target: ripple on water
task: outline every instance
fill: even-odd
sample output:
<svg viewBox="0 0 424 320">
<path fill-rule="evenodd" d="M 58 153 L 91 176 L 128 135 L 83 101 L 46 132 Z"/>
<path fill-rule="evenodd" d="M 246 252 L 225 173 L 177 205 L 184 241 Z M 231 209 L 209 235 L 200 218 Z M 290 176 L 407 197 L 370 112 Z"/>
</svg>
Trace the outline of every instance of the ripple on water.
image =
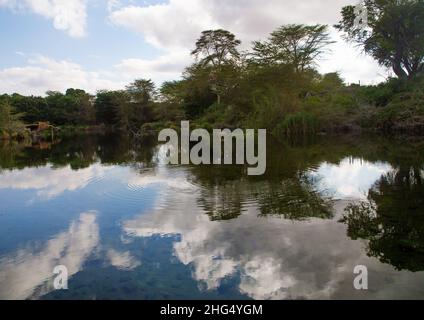
<svg viewBox="0 0 424 320">
<path fill-rule="evenodd" d="M 146 202 L 149 202 L 154 200 L 155 195 L 151 193 L 146 193 L 144 188 L 141 187 L 137 188 L 126 186 L 121 187 L 112 191 L 108 190 L 101 191 L 100 195 L 103 199 L 103 201 L 107 202 L 109 206 L 116 207 L 120 209 L 126 209 L 133 208 L 142 209 L 145 205 Z"/>
<path fill-rule="evenodd" d="M 97 184 L 101 184 L 104 180 L 105 179 L 105 175 L 103 174 L 99 175 L 92 175 L 85 180 L 86 186 L 89 186 Z"/>
</svg>

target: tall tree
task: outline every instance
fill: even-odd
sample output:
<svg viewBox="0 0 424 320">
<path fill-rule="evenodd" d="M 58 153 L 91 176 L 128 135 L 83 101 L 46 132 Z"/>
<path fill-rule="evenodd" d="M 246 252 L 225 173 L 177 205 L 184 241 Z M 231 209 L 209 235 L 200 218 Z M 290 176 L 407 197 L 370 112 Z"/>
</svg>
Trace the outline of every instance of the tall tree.
<svg viewBox="0 0 424 320">
<path fill-rule="evenodd" d="M 365 0 L 364 4 L 368 27 L 364 29 L 362 25 L 357 23 L 363 13 L 354 6 L 347 6 L 342 9 L 342 19 L 335 27 L 339 30 L 345 33 L 346 38 L 363 46 L 365 52 L 377 60 L 380 65 L 393 69 L 393 72 L 400 78 L 412 78 L 424 72 L 424 0 Z"/>
<path fill-rule="evenodd" d="M 96 99 L 94 104 L 96 115 L 97 122 L 113 126 L 122 124 L 122 122 L 126 122 L 121 118 L 122 114 L 121 109 L 126 107 L 129 103 L 129 98 L 127 92 L 123 91 L 99 91 L 97 94 Z"/>
<path fill-rule="evenodd" d="M 316 59 L 326 51 L 326 47 L 333 42 L 330 39 L 327 25 L 314 25 L 310 26 L 298 24 L 291 24 L 282 26 L 272 33 L 269 39 L 263 42 L 258 41 L 254 42 L 253 53 L 253 62 L 266 65 L 287 64 L 294 66 L 297 73 L 302 72 L 309 68 L 313 67 Z"/>
<path fill-rule="evenodd" d="M 150 102 L 154 99 L 156 93 L 155 84 L 149 79 L 137 79 L 126 88 L 128 93 L 130 94 L 133 101 L 139 103 L 146 104 Z"/>
<path fill-rule="evenodd" d="M 152 122 L 154 119 L 154 100 L 156 97 L 156 91 L 155 84 L 149 79 L 137 79 L 126 88 L 129 95 L 131 99 L 130 104 L 126 110 L 121 110 L 121 114 L 128 116 L 128 127 L 125 129 L 134 134 L 138 134 L 144 124 Z"/>
<path fill-rule="evenodd" d="M 228 84 L 226 80 L 229 76 L 232 77 L 236 71 L 236 65 L 240 58 L 240 54 L 237 48 L 242 42 L 236 38 L 235 35 L 228 31 L 221 29 L 216 30 L 211 30 L 203 31 L 200 38 L 196 43 L 196 48 L 192 51 L 192 55 L 195 56 L 200 67 L 209 68 L 209 77 L 211 85 L 211 89 L 216 93 L 218 105 L 221 103 L 221 97 L 226 90 Z"/>
<path fill-rule="evenodd" d="M 235 61 L 241 56 L 237 49 L 237 47 L 241 44 L 240 40 L 236 39 L 235 35 L 228 31 L 221 29 L 216 30 L 211 30 L 203 31 L 200 38 L 196 43 L 196 48 L 191 52 L 201 64 L 206 65 L 211 64 L 215 67 L 220 67 L 225 64 L 231 63 Z"/>
</svg>

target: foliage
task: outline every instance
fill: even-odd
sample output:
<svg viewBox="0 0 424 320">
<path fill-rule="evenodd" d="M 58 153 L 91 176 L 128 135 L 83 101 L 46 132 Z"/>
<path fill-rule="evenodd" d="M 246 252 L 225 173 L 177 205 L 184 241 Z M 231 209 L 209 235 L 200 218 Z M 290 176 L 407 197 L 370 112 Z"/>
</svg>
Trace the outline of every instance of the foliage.
<svg viewBox="0 0 424 320">
<path fill-rule="evenodd" d="M 379 130 L 390 132 L 402 132 L 412 134 L 422 134 L 424 127 L 424 106 L 422 102 L 424 101 L 424 79 L 420 77 L 408 81 L 397 79 L 392 79 L 377 86 L 369 86 L 358 89 L 358 96 L 365 101 L 375 107 L 376 111 L 371 114 L 370 120 L 371 126 Z"/>
<path fill-rule="evenodd" d="M 13 108 L 9 102 L 4 102 L 4 101 L 0 103 L 0 138 L 12 138 L 17 135 L 21 134 L 22 136 L 24 133 L 24 128 L 23 124 L 20 120 L 21 114 L 16 114 Z"/>
<path fill-rule="evenodd" d="M 328 45 L 332 43 L 329 36 L 327 25 L 313 25 L 309 26 L 292 24 L 293 25 L 285 25 L 272 32 L 268 41 L 255 41 L 253 49 L 252 62 L 263 65 L 287 64 L 293 66 L 298 73 L 304 71 L 313 67 L 317 58 L 325 52 Z"/>
<path fill-rule="evenodd" d="M 209 87 L 217 96 L 217 103 L 220 104 L 222 95 L 226 93 L 232 85 L 234 83 L 233 78 L 237 71 L 237 64 L 240 58 L 240 54 L 237 48 L 241 43 L 231 32 L 221 29 L 216 30 L 210 30 L 204 31 L 199 39 L 196 43 L 196 48 L 191 52 L 198 62 L 198 66 L 193 70 L 196 71 L 203 68 L 207 72 Z"/>
<path fill-rule="evenodd" d="M 65 93 L 49 91 L 45 97 L 25 96 L 17 94 L 0 96 L 0 103 L 12 107 L 25 123 L 49 122 L 55 126 L 80 128 L 85 131 L 88 127 L 105 128 L 122 131 L 123 135 L 140 137 L 166 127 L 178 127 L 181 120 L 190 120 L 196 128 L 235 128 L 240 127 L 263 128 L 279 138 L 366 129 L 392 131 L 424 132 L 423 80 L 418 74 L 422 58 L 420 46 L 422 35 L 417 29 L 421 22 L 414 19 L 420 16 L 422 1 L 401 1 L 397 4 L 388 0 L 367 1 L 371 29 L 363 33 L 354 28 L 355 9 L 347 6 L 343 10 L 343 20 L 337 28 L 346 32 L 349 38 L 360 43 L 384 65 L 393 64 L 394 56 L 401 55 L 401 67 L 404 71 L 415 75 L 410 79 L 389 79 L 384 83 L 374 86 L 346 85 L 337 73 L 320 74 L 315 68 L 317 58 L 327 51 L 330 40 L 327 25 L 284 25 L 275 30 L 266 41 L 256 41 L 249 52 L 239 53 L 240 42 L 232 32 L 220 29 L 203 31 L 192 53 L 197 61 L 186 68 L 180 80 L 163 83 L 159 89 L 150 79 L 136 79 L 123 90 L 111 91 L 100 91 L 94 96 L 78 89 L 68 89 Z M 388 25 L 395 13 L 399 13 L 399 27 L 403 32 L 414 35 L 413 40 Z M 393 46 L 395 37 L 399 41 L 407 41 L 400 51 Z M 408 63 L 413 60 L 417 62 L 417 72 L 410 72 Z M 397 36 L 388 39 L 378 34 L 393 33 Z M 389 51 L 385 52 L 375 50 L 379 46 Z M 14 115 L 15 111 L 8 111 L 4 113 Z M 411 13 L 412 8 L 417 8 L 417 13 Z M 376 45 L 372 50 L 370 43 Z"/>
<path fill-rule="evenodd" d="M 222 65 L 232 63 L 240 57 L 237 47 L 241 44 L 241 41 L 236 39 L 235 35 L 228 31 L 220 29 L 216 30 L 211 30 L 203 31 L 201 36 L 196 43 L 196 47 L 191 53 L 199 60 L 201 65 L 206 66 L 210 64 L 215 67 L 221 67 Z"/>
<path fill-rule="evenodd" d="M 422 211 L 424 206 L 423 189 L 422 167 L 401 166 L 395 170 L 383 176 L 375 188 L 370 190 L 369 201 L 358 204 L 352 204 L 347 207 L 345 217 L 340 221 L 348 225 L 348 235 L 353 239 L 369 239 L 368 254 L 385 263 L 389 263 L 399 270 L 409 270 L 415 272 L 424 271 L 424 233 Z"/>
<path fill-rule="evenodd" d="M 118 113 L 119 109 L 126 109 L 126 105 L 129 100 L 128 94 L 124 91 L 101 91 L 97 93 L 96 100 L 94 104 L 94 107 L 96 111 L 96 117 L 98 122 L 108 125 L 112 126 L 118 122 Z"/>
</svg>

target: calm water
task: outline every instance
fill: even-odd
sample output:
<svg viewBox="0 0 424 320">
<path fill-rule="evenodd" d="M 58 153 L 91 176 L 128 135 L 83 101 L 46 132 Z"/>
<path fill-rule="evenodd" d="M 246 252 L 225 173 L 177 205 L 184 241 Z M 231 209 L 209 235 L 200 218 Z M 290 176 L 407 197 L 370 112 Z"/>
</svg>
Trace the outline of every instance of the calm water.
<svg viewBox="0 0 424 320">
<path fill-rule="evenodd" d="M 136 144 L 116 136 L 90 136 L 64 141 L 51 145 L 0 145 L 0 299 L 321 299 L 346 299 L 424 298 L 424 141 L 394 141 L 369 137 L 320 138 L 316 141 L 276 143 L 268 140 L 268 170 L 264 177 L 248 177 L 241 166 L 212 167 L 168 166 L 163 164 L 163 148 L 150 141 Z M 66 265 L 69 272 L 69 290 L 53 291 L 53 268 L 58 265 Z M 354 268 L 358 265 L 366 265 L 369 271 L 369 291 L 358 291 L 353 288 Z"/>
</svg>

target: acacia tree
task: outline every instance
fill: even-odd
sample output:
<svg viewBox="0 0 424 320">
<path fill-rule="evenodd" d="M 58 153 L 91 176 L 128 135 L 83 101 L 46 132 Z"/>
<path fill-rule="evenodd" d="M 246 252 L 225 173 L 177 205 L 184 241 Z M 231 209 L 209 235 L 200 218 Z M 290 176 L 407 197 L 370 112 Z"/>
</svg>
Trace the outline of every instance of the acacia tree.
<svg viewBox="0 0 424 320">
<path fill-rule="evenodd" d="M 329 44 L 333 43 L 330 39 L 328 32 L 328 27 L 325 25 L 313 25 L 309 26 L 300 24 L 283 25 L 272 33 L 269 39 L 263 42 L 255 41 L 252 54 L 254 63 L 267 65 L 288 64 L 293 66 L 298 74 L 314 66 L 315 60 L 321 55 L 326 52 L 326 48 Z"/>
<path fill-rule="evenodd" d="M 228 83 L 226 83 L 225 79 L 233 76 L 238 62 L 240 58 L 240 54 L 237 48 L 242 42 L 236 38 L 235 35 L 228 31 L 221 29 L 216 30 L 211 30 L 203 31 L 200 38 L 196 43 L 196 48 L 192 51 L 192 55 L 195 57 L 200 67 L 210 69 L 209 75 L 210 81 L 212 84 L 212 90 L 216 93 L 218 105 L 221 103 L 221 96 L 227 89 Z"/>
<path fill-rule="evenodd" d="M 380 65 L 393 69 L 393 71 L 400 79 L 412 78 L 424 72 L 424 0 L 365 0 L 364 5 L 366 9 L 368 27 L 364 28 L 356 22 L 361 18 L 361 14 L 359 10 L 355 10 L 355 6 L 347 6 L 342 9 L 342 20 L 335 27 L 344 33 L 347 40 L 352 41 L 362 46 L 365 52 L 377 60 Z"/>
<path fill-rule="evenodd" d="M 137 79 L 132 83 L 128 86 L 126 88 L 127 92 L 131 95 L 133 101 L 138 103 L 145 104 L 149 103 L 150 102 L 154 99 L 156 90 L 155 85 L 152 80 L 148 79 Z"/>
<path fill-rule="evenodd" d="M 215 67 L 219 67 L 225 64 L 231 63 L 235 61 L 241 56 L 237 49 L 237 48 L 241 43 L 241 41 L 236 39 L 235 35 L 228 31 L 221 29 L 216 30 L 211 30 L 203 31 L 200 38 L 196 43 L 196 48 L 191 52 L 201 64 L 206 65 L 212 64 Z"/>
</svg>

